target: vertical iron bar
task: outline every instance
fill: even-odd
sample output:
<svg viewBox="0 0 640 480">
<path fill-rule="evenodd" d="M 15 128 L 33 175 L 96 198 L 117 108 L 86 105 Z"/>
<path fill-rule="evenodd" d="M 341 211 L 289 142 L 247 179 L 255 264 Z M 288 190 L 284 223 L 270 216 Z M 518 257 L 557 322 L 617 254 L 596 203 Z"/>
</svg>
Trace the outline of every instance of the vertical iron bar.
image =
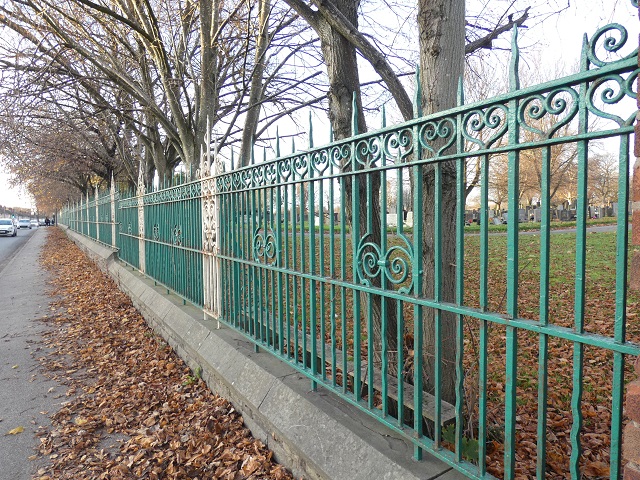
<svg viewBox="0 0 640 480">
<path fill-rule="evenodd" d="M 334 172 L 334 167 L 331 155 L 329 155 L 329 175 L 330 179 L 329 190 L 329 198 L 330 196 L 329 208 L 329 275 L 331 279 L 336 279 L 335 250 L 335 205 L 335 179 L 333 178 Z M 330 314 L 331 369 L 332 385 L 335 389 L 337 385 L 336 373 L 337 375 L 337 355 L 336 351 L 337 347 L 336 328 L 336 291 L 335 284 L 331 283 L 329 295 L 330 295 Z"/>
<path fill-rule="evenodd" d="M 629 173 L 629 135 L 620 137 L 619 163 L 618 170 L 619 174 L 618 185 L 618 208 L 616 244 L 616 289 L 614 331 L 614 337 L 617 342 L 622 343 L 626 341 L 627 278 L 628 258 Z M 624 396 L 624 371 L 625 359 L 623 354 L 614 351 L 613 375 L 611 437 L 610 464 L 610 478 L 615 479 L 619 478 L 621 474 L 622 415 Z M 633 226 L 638 229 L 640 226 Z"/>
<path fill-rule="evenodd" d="M 258 278 L 259 284 L 258 297 L 259 301 L 260 337 L 263 344 L 268 345 L 269 341 L 268 288 L 267 282 L 268 274 L 265 267 L 267 263 L 267 238 L 268 234 L 267 211 L 267 190 L 266 186 L 260 187 L 257 183 L 256 188 L 258 203 L 257 207 L 258 217 L 258 230 L 262 229 L 264 240 L 264 259 L 261 265 L 258 259 Z M 266 148 L 263 148 L 263 167 L 266 154 Z M 266 169 L 263 174 L 266 175 Z"/>
<path fill-rule="evenodd" d="M 433 168 L 435 177 L 434 186 L 434 225 L 433 229 L 434 271 L 434 301 L 439 303 L 441 299 L 442 267 L 442 243 L 441 239 L 442 233 L 442 169 L 440 163 L 435 163 Z M 442 332 L 441 311 L 437 308 L 434 313 L 434 332 L 435 342 L 433 356 L 434 354 L 434 370 L 433 374 L 434 394 L 435 399 L 434 406 L 434 441 L 437 449 L 441 447 L 441 412 L 442 390 L 441 392 L 442 372 L 441 366 L 442 360 Z M 461 453 L 457 440 L 458 428 L 456 431 L 456 456 Z"/>
<path fill-rule="evenodd" d="M 546 146 L 542 151 L 541 194 L 540 256 L 540 293 L 539 320 L 541 325 L 548 325 L 549 303 L 550 248 L 550 170 L 551 148 Z M 540 334 L 539 341 L 538 384 L 537 451 L 537 480 L 543 480 L 545 476 L 546 463 L 547 398 L 548 376 L 548 335 Z"/>
<path fill-rule="evenodd" d="M 361 237 L 360 228 L 360 206 L 359 183 L 360 179 L 357 173 L 357 145 L 352 141 L 350 153 L 351 157 L 352 187 L 351 193 L 352 197 L 351 225 L 352 227 L 352 247 L 353 279 L 354 283 L 358 283 L 358 245 Z M 361 354 L 361 312 L 360 295 L 358 291 L 353 291 L 353 332 L 354 382 L 354 397 L 357 402 L 361 399 Z M 354 90 L 352 100 L 352 136 L 358 135 L 358 110 L 356 93 Z"/>
<path fill-rule="evenodd" d="M 587 196 L 588 182 L 588 141 L 582 140 L 577 142 L 578 179 L 577 188 L 576 254 L 574 324 L 575 331 L 582 334 L 584 330 L 585 297 L 586 283 L 586 228 L 588 200 Z M 581 455 L 580 433 L 582 428 L 582 414 L 581 409 L 583 385 L 583 366 L 584 344 L 574 342 L 573 369 L 573 383 L 571 403 L 571 408 L 573 420 L 570 436 L 571 444 L 570 468 L 571 478 L 575 480 L 580 478 L 580 468 L 579 464 Z M 578 133 L 586 133 L 588 129 L 588 112 L 586 102 L 587 84 L 581 83 L 579 93 Z M 586 71 L 590 67 L 587 55 L 588 42 L 585 34 L 583 41 L 581 61 L 581 71 Z"/>
<path fill-rule="evenodd" d="M 462 306 L 464 301 L 464 222 L 466 193 L 465 192 L 465 163 L 463 159 L 456 159 L 456 178 L 457 182 L 456 205 L 456 300 L 457 306 Z M 462 461 L 462 436 L 464 425 L 463 411 L 464 391 L 464 318 L 463 314 L 458 314 L 456 324 L 456 412 L 456 454 L 458 461 Z M 456 152 L 461 154 L 464 150 L 464 140 L 462 134 L 462 114 L 458 114 L 456 120 Z M 458 86 L 458 106 L 462 106 L 464 102 L 463 80 L 461 76 Z"/>
<path fill-rule="evenodd" d="M 278 346 L 279 342 L 278 337 L 278 309 L 276 303 L 276 296 L 278 292 L 278 284 L 276 280 L 276 275 L 273 269 L 269 269 L 269 273 L 270 281 L 269 285 L 270 297 L 270 309 L 271 313 L 270 317 L 271 333 L 271 345 L 274 350 L 278 351 Z M 279 256 L 279 250 L 278 233 L 279 225 L 274 226 L 274 220 L 280 217 L 276 214 L 274 214 L 275 198 L 275 189 L 272 185 L 269 189 L 269 220 L 271 227 L 271 231 L 275 237 L 275 246 L 274 259 L 276 268 L 280 266 L 278 262 Z"/>
<path fill-rule="evenodd" d="M 300 271 L 304 273 L 308 273 L 306 262 L 307 255 L 305 249 L 306 222 L 305 211 L 307 208 L 306 202 L 309 201 L 307 194 L 307 201 L 305 201 L 305 180 L 304 173 L 301 174 L 300 187 L 301 191 L 300 210 Z M 307 302 L 306 277 L 300 277 L 301 287 L 300 293 L 301 301 L 301 317 L 302 325 L 301 329 L 302 341 L 302 348 L 303 356 L 302 360 L 304 368 L 309 368 L 308 362 L 307 325 Z M 309 169 L 311 160 L 307 154 L 306 160 Z"/>
<path fill-rule="evenodd" d="M 396 300 L 397 338 L 396 337 L 397 347 L 396 356 L 398 393 L 397 404 L 397 422 L 400 427 L 404 428 L 404 379 L 403 375 L 404 365 L 404 329 L 403 302 L 400 300 Z M 397 227 L 399 236 L 404 236 L 403 230 L 404 224 L 403 173 L 405 166 L 401 163 L 402 159 L 399 152 L 396 160 L 398 167 L 397 172 L 398 178 L 396 194 L 398 201 L 397 205 L 398 225 Z"/>
<path fill-rule="evenodd" d="M 388 328 L 387 307 L 387 298 L 385 294 L 387 288 L 385 272 L 381 272 L 380 286 L 382 291 L 380 303 L 381 343 L 381 386 L 382 408 L 382 416 L 387 418 L 388 412 L 388 371 L 389 367 L 388 362 L 388 349 L 387 332 Z M 380 250 L 384 256 L 387 251 L 387 172 L 385 168 L 387 164 L 387 156 L 383 153 L 381 162 L 382 170 L 380 173 L 381 178 L 380 183 L 380 213 L 381 217 L 380 226 Z M 385 107 L 383 103 L 382 110 L 382 121 L 381 128 L 384 129 L 386 125 Z"/>
<path fill-rule="evenodd" d="M 319 275 L 324 278 L 326 277 L 325 256 L 326 256 L 325 247 L 324 214 L 323 200 L 324 192 L 324 175 L 320 175 L 320 179 L 318 185 L 319 210 L 318 214 L 319 222 Z M 319 286 L 320 288 L 320 331 L 319 335 L 320 343 L 320 360 L 322 380 L 326 382 L 327 378 L 326 369 L 326 355 L 325 351 L 326 339 L 326 297 L 325 282 L 321 281 Z"/>
<path fill-rule="evenodd" d="M 346 287 L 340 286 L 341 302 L 341 310 L 340 314 L 341 318 L 342 367 L 342 389 L 344 394 L 348 394 L 348 353 L 347 330 L 348 326 L 347 321 L 347 311 L 346 306 L 347 302 Z M 346 199 L 345 186 L 346 180 L 345 175 L 341 175 L 340 179 L 340 269 L 342 282 L 346 282 L 347 278 L 347 265 L 346 254 L 347 250 L 346 237 L 346 218 L 345 197 Z"/>
<path fill-rule="evenodd" d="M 290 183 L 285 183 L 283 191 L 284 197 L 283 201 L 284 207 L 284 267 L 288 272 L 290 269 L 290 247 L 289 249 L 291 234 L 290 236 L 289 217 L 290 213 L 289 202 L 289 193 Z M 292 349 L 291 344 L 291 319 L 292 315 L 291 292 L 291 274 L 287 273 L 284 277 L 285 285 L 284 284 L 285 296 L 285 310 L 286 332 L 286 340 L 287 358 L 291 358 Z"/>
<path fill-rule="evenodd" d="M 278 250 L 277 255 L 277 266 L 279 269 L 277 276 L 277 301 L 278 341 L 278 351 L 281 356 L 284 356 L 284 325 L 285 311 L 283 286 L 284 280 L 282 269 L 284 264 L 283 259 L 283 241 L 285 244 L 287 240 L 283 240 L 283 220 L 282 215 L 283 205 L 282 201 L 283 191 L 281 179 L 278 170 L 276 173 L 278 179 L 277 196 L 277 215 L 276 219 L 277 231 L 276 233 Z M 278 156 L 279 159 L 279 151 Z"/>
<path fill-rule="evenodd" d="M 368 292 L 367 297 L 367 312 L 366 316 L 367 330 L 367 363 L 366 367 L 367 375 L 367 398 L 369 409 L 374 409 L 374 387 L 373 383 L 374 375 L 374 352 L 375 346 L 374 341 L 373 324 L 374 308 L 373 310 L 374 294 Z M 366 186 L 367 212 L 367 230 L 362 239 L 369 237 L 373 231 L 373 222 L 372 218 L 373 208 L 372 176 L 371 173 L 365 173 Z M 381 217 L 385 215 L 385 211 L 381 209 L 380 213 Z M 384 276 L 383 271 L 380 275 Z"/>
<path fill-rule="evenodd" d="M 309 153 L 309 168 L 308 172 L 309 186 L 309 216 L 310 220 L 309 259 L 310 266 L 309 273 L 315 276 L 316 272 L 316 244 L 315 203 L 314 158 L 313 153 Z M 317 366 L 317 334 L 317 280 L 311 280 L 309 296 L 310 298 L 310 317 L 311 355 L 311 372 L 314 377 L 318 375 Z M 313 150 L 313 141 L 312 118 L 310 112 L 309 119 L 309 149 Z M 313 391 L 317 391 L 317 382 L 312 379 L 311 386 Z"/>
<path fill-rule="evenodd" d="M 251 287 L 247 294 L 251 299 L 251 320 L 253 324 L 253 336 L 256 341 L 254 344 L 256 353 L 258 350 L 258 343 L 261 339 L 261 335 L 259 295 L 259 270 L 255 263 L 253 247 L 259 226 L 259 220 L 256 216 L 258 207 L 257 205 L 255 184 L 252 180 L 250 194 L 250 206 L 251 210 L 250 221 L 250 244 L 248 245 L 247 258 L 252 260 L 253 264 L 251 267 Z M 251 175 L 253 177 L 255 166 L 254 161 L 252 161 Z"/>
<path fill-rule="evenodd" d="M 507 236 L 507 313 L 510 318 L 517 318 L 518 310 L 518 248 L 519 194 L 519 152 L 513 148 L 519 143 L 519 127 L 517 118 L 519 103 L 517 99 L 508 101 L 508 143 L 512 148 L 508 153 L 508 192 L 509 212 Z M 516 411 L 517 363 L 518 334 L 516 327 L 506 326 L 506 377 L 505 400 L 505 426 L 504 463 L 505 479 L 513 479 L 515 474 Z M 517 42 L 517 26 L 514 26 L 512 36 L 512 55 L 510 69 L 510 91 L 515 93 L 519 88 L 519 52 Z"/>
<path fill-rule="evenodd" d="M 413 174 L 413 210 L 414 214 L 413 235 L 414 248 L 412 262 L 413 267 L 412 275 L 414 283 L 414 295 L 424 295 L 422 290 L 423 284 L 423 219 L 422 211 L 423 205 L 423 168 L 419 163 L 412 166 Z M 414 431 L 416 438 L 423 438 L 423 420 L 422 416 L 423 394 L 423 310 L 421 306 L 414 304 L 413 308 L 414 326 Z M 414 118 L 422 117 L 422 110 L 421 106 L 422 98 L 420 72 L 416 69 L 416 92 L 414 102 Z M 420 162 L 422 155 L 418 125 L 413 128 L 413 148 L 416 162 Z M 421 460 L 423 455 L 423 449 L 414 443 L 414 456 L 415 460 Z"/>
<path fill-rule="evenodd" d="M 353 339 L 354 375 L 354 397 L 357 402 L 361 397 L 361 326 L 361 312 L 360 293 L 354 290 L 353 293 Z M 353 279 L 354 283 L 358 281 L 358 244 L 361 237 L 359 219 L 360 202 L 359 189 L 359 176 L 354 172 L 352 175 L 352 208 L 351 215 L 352 239 Z M 352 168 L 355 168 L 355 145 L 353 145 L 352 154 Z"/>
<path fill-rule="evenodd" d="M 297 187 L 298 183 L 295 182 L 295 170 L 292 169 L 292 193 L 291 198 L 292 206 L 291 210 L 292 214 L 292 267 L 293 271 L 297 271 L 297 232 L 298 226 L 296 221 L 298 214 L 296 201 L 298 197 L 295 191 Z M 293 357 L 296 365 L 299 363 L 298 353 L 299 345 L 299 325 L 298 300 L 297 296 L 298 288 L 298 278 L 293 276 L 293 323 L 294 345 Z M 302 197 L 302 191 L 300 196 Z"/>
<path fill-rule="evenodd" d="M 478 463 L 480 476 L 486 475 L 487 433 L 487 386 L 488 364 L 488 322 L 480 319 L 479 346 L 479 400 L 478 423 Z M 483 155 L 481 159 L 481 193 L 480 242 L 480 310 L 486 311 L 488 304 L 488 264 L 489 260 L 488 247 L 488 232 L 489 174 L 489 155 Z"/>
</svg>

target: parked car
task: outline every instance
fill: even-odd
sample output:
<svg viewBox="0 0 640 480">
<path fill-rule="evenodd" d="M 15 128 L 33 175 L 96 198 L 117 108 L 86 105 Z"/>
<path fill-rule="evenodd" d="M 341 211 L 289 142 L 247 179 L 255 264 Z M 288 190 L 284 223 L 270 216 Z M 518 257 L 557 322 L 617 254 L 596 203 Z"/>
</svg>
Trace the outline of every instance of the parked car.
<svg viewBox="0 0 640 480">
<path fill-rule="evenodd" d="M 0 235 L 3 235 L 15 237 L 17 234 L 17 230 L 12 220 L 10 219 L 0 219 Z"/>
<path fill-rule="evenodd" d="M 31 224 L 29 219 L 20 219 L 18 222 L 18 227 L 21 228 L 25 228 L 32 229 Z"/>
<path fill-rule="evenodd" d="M 38 227 L 39 225 L 38 226 L 38 221 L 36 220 L 31 220 L 30 223 L 31 227 Z"/>
</svg>

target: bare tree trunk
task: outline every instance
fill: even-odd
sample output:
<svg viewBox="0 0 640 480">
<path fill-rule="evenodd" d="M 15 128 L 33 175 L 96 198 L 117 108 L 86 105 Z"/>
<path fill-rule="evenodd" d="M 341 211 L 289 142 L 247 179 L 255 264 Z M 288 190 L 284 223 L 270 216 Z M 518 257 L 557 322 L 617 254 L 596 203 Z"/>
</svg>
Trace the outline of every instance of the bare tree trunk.
<svg viewBox="0 0 640 480">
<path fill-rule="evenodd" d="M 465 7 L 464 0 L 419 0 L 418 21 L 419 29 L 422 100 L 423 114 L 430 114 L 456 106 L 458 80 L 463 74 L 465 46 Z M 423 295 L 433 299 L 435 288 L 434 274 L 435 256 L 434 247 L 434 215 L 440 215 L 442 228 L 441 250 L 442 282 L 440 286 L 441 300 L 451 302 L 455 300 L 456 208 L 456 161 L 442 163 L 442 177 L 436 180 L 434 167 L 424 166 L 424 187 L 423 210 L 424 225 L 423 244 Z M 442 355 L 441 386 L 442 399 L 450 403 L 455 403 L 456 316 L 446 312 L 441 313 L 441 325 L 442 339 L 435 338 L 434 310 L 425 313 L 423 332 L 424 336 L 424 354 L 425 358 L 423 375 L 428 391 L 434 391 L 433 375 L 435 363 L 434 353 L 436 342 L 440 342 Z M 435 212 L 435 181 L 442 182 L 442 212 Z"/>
<path fill-rule="evenodd" d="M 257 129 L 261 107 L 260 103 L 263 95 L 263 77 L 266 66 L 266 62 L 265 55 L 270 41 L 269 36 L 269 18 L 271 6 L 271 0 L 259 0 L 259 14 L 258 25 L 259 31 L 256 40 L 255 64 L 251 78 L 251 83 L 248 102 L 248 106 L 242 138 L 240 155 L 238 161 L 238 168 L 250 164 L 252 143 Z"/>
<path fill-rule="evenodd" d="M 214 123 L 214 116 L 217 109 L 217 97 L 218 93 L 217 86 L 217 60 L 214 45 L 214 39 L 219 27 L 219 14 L 221 6 L 219 0 L 208 0 L 200 2 L 200 20 L 201 72 L 202 77 L 200 86 L 198 108 L 194 133 L 194 141 L 191 166 L 198 167 L 200 151 L 207 134 L 207 126 Z"/>
<path fill-rule="evenodd" d="M 331 3 L 324 1 L 313 1 L 319 10 L 315 11 L 299 0 L 286 0 L 287 4 L 306 20 L 317 33 L 321 41 L 321 47 L 329 79 L 330 89 L 328 93 L 330 121 L 336 141 L 352 136 L 352 109 L 354 92 L 356 97 L 358 130 L 364 133 L 367 129 L 361 103 L 361 95 L 356 52 L 356 47 L 341 31 L 348 35 L 347 29 L 337 28 L 339 23 L 353 27 L 352 33 L 357 32 L 359 0 L 337 0 Z M 376 172 L 358 174 L 358 194 L 361 201 L 359 211 L 355 213 L 358 219 L 361 232 L 365 233 L 370 231 L 367 241 L 379 245 L 381 240 L 380 174 Z M 378 364 L 381 360 L 382 316 L 380 295 L 373 295 L 371 300 L 373 313 L 373 332 L 368 333 L 374 340 L 374 361 Z M 397 323 L 395 302 L 388 300 L 386 339 L 389 352 L 397 350 Z M 353 220 L 352 195 L 353 176 L 346 176 L 345 181 L 345 209 L 350 224 Z M 372 286 L 381 286 L 380 274 L 374 278 L 368 279 Z M 343 164 L 341 169 L 348 171 L 359 168 L 354 161 L 351 165 Z M 367 203 L 367 180 L 370 184 L 371 194 L 371 203 Z M 372 217 L 371 226 L 367 225 L 367 211 L 372 208 Z M 366 295 L 362 295 L 362 304 L 368 304 L 370 298 Z M 340 18 L 327 18 L 337 11 Z M 390 365 L 390 373 L 393 373 L 394 365 Z"/>
<path fill-rule="evenodd" d="M 352 135 L 352 116 L 353 94 L 356 94 L 358 133 L 367 130 L 361 103 L 360 85 L 355 47 L 320 15 L 318 32 L 330 82 L 329 101 L 330 120 L 336 140 L 347 138 Z M 386 214 L 386 206 L 382 206 L 385 212 L 381 213 L 380 196 L 380 174 L 376 172 L 358 174 L 358 195 L 360 199 L 358 212 L 353 212 L 352 201 L 353 175 L 345 178 L 345 208 L 351 224 L 354 220 L 351 216 L 355 213 L 360 224 L 360 231 L 363 236 L 368 233 L 367 241 L 379 245 L 381 241 L 381 214 Z M 379 365 L 382 358 L 381 340 L 382 336 L 382 321 L 381 296 L 362 294 L 362 301 L 366 306 L 370 301 L 373 314 L 373 332 L 369 332 L 374 344 L 374 362 Z M 388 351 L 395 351 L 397 347 L 397 323 L 395 302 L 388 300 L 387 319 L 387 328 L 386 335 Z M 360 0 L 338 0 L 333 4 L 348 20 L 353 25 L 357 27 L 357 10 Z M 358 164 L 351 158 L 351 165 L 343 165 L 343 170 L 350 171 L 358 168 Z M 374 287 L 381 287 L 381 274 L 369 280 Z M 371 225 L 367 225 L 368 211 L 372 210 Z M 371 191 L 371 204 L 368 203 L 367 182 Z M 390 362 L 391 374 L 395 366 Z M 358 237 L 353 241 L 361 241 Z M 361 320 L 354 318 L 354 322 Z"/>
</svg>

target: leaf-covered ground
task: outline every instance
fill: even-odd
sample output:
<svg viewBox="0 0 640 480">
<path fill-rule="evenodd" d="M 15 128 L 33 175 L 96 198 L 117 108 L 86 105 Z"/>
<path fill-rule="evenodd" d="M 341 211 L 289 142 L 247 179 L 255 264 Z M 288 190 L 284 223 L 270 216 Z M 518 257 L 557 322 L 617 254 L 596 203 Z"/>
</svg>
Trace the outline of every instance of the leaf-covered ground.
<svg viewBox="0 0 640 480">
<path fill-rule="evenodd" d="M 603 348 L 585 346 L 581 372 L 582 389 L 580 406 L 582 418 L 580 465 L 583 478 L 609 478 L 610 462 L 613 378 L 613 353 Z M 546 447 L 546 478 L 563 479 L 569 476 L 569 460 L 572 452 L 570 438 L 574 419 L 572 407 L 576 369 L 574 363 L 574 344 L 559 338 L 549 337 L 548 356 Z M 588 234 L 586 244 L 585 307 L 582 319 L 585 331 L 606 338 L 614 337 L 616 306 L 616 232 Z M 537 457 L 536 447 L 538 423 L 540 337 L 532 332 L 520 331 L 518 335 L 517 376 L 516 475 L 522 479 L 535 477 Z M 503 474 L 503 447 L 504 397 L 506 353 L 505 328 L 494 325 L 488 328 L 487 422 L 489 426 L 489 436 L 487 462 L 489 471 L 500 479 Z M 575 323 L 575 234 L 558 233 L 551 236 L 549 306 L 549 324 L 572 329 Z M 539 236 L 521 237 L 519 248 L 520 265 L 518 309 L 523 317 L 539 321 L 540 301 Z M 478 348 L 479 322 L 469 321 L 467 325 L 468 336 L 465 340 L 465 383 L 470 430 L 477 425 L 478 383 Z M 492 237 L 489 246 L 489 309 L 504 312 L 506 237 Z M 637 320 L 640 309 L 640 295 L 629 290 L 626 308 L 626 340 L 640 344 L 640 324 Z M 464 269 L 470 279 L 465 286 L 471 305 L 478 294 L 479 261 L 476 255 L 469 255 Z M 624 383 L 634 379 L 634 358 L 626 360 Z M 467 238 L 466 246 L 470 252 L 478 252 L 479 238 Z"/>
<path fill-rule="evenodd" d="M 192 372 L 163 340 L 156 336 L 123 293 L 58 229 L 51 229 L 41 258 L 42 264 L 51 274 L 53 304 L 47 321 L 52 327 L 44 339 L 49 352 L 40 360 L 45 371 L 66 386 L 68 401 L 59 412 L 51 412 L 52 428 L 41 428 L 39 454 L 49 461 L 36 473 L 38 479 L 179 479 L 284 479 L 293 478 L 287 470 L 274 462 L 271 452 L 244 427 L 241 415 L 224 399 L 212 394 L 196 372 Z"/>
</svg>

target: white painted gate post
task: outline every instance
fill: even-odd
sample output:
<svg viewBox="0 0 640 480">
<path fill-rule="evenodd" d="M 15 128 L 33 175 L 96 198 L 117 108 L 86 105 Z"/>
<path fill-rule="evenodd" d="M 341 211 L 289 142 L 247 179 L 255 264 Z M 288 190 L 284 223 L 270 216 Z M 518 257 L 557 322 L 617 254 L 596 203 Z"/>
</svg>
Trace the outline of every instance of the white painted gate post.
<svg viewBox="0 0 640 480">
<path fill-rule="evenodd" d="M 115 198 L 115 185 L 113 173 L 111 177 L 110 196 L 110 205 L 111 209 L 110 210 L 112 239 L 111 246 L 115 249 L 117 244 L 116 233 L 116 221 Z"/>
<path fill-rule="evenodd" d="M 90 238 L 90 224 L 89 219 L 90 221 L 89 210 L 89 193 L 87 189 L 86 196 L 86 201 L 85 205 L 86 215 L 86 222 L 85 220 L 86 228 L 86 233 L 85 235 Z"/>
<path fill-rule="evenodd" d="M 98 188 L 96 185 L 94 190 L 95 194 L 94 198 L 95 200 L 96 222 L 96 240 L 99 241 L 100 239 L 100 222 L 99 211 L 98 192 Z"/>
<path fill-rule="evenodd" d="M 144 199 L 145 189 L 142 164 L 141 162 L 139 170 L 137 189 L 138 222 L 139 252 L 139 269 L 142 273 L 146 273 L 145 248 L 145 239 L 144 216 Z"/>
<path fill-rule="evenodd" d="M 210 146 L 210 134 L 208 128 L 205 142 L 206 153 L 201 151 L 200 166 L 198 171 L 201 182 L 202 202 L 201 200 L 202 226 L 203 283 L 204 303 L 203 307 L 205 318 L 209 315 L 219 321 L 216 327 L 220 328 L 220 311 L 222 295 L 221 286 L 221 271 L 219 263 L 219 245 L 220 231 L 219 212 L 220 208 L 217 187 L 217 177 L 222 171 L 221 165 L 217 158 L 217 152 L 214 152 L 213 165 L 212 169 Z"/>
</svg>

